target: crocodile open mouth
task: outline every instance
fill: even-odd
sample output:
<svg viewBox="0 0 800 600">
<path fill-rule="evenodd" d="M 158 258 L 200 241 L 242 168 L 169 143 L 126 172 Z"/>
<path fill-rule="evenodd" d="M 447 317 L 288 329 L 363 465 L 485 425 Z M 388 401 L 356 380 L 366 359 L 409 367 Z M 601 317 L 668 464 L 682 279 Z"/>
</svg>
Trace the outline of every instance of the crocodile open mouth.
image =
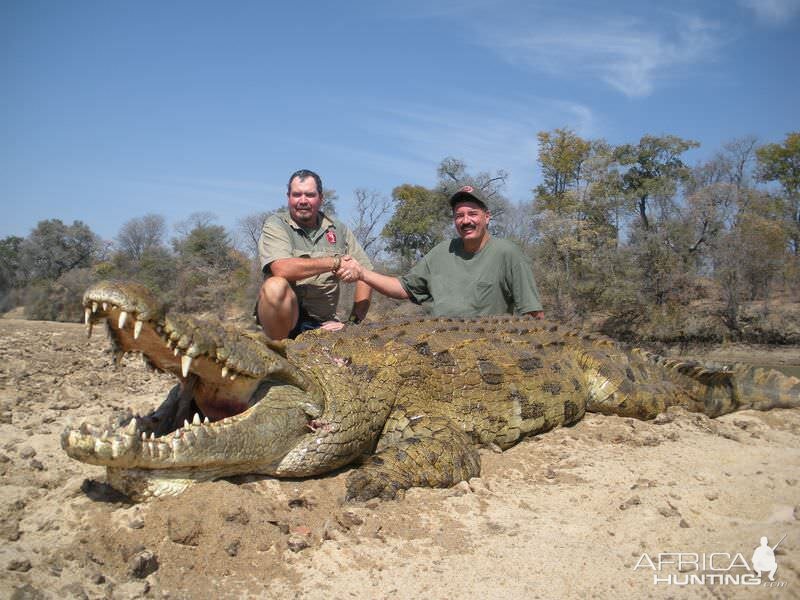
<svg viewBox="0 0 800 600">
<path fill-rule="evenodd" d="M 103 427 L 83 423 L 78 429 L 69 429 L 62 434 L 62 446 L 74 458 L 97 464 L 126 464 L 135 455 L 136 464 L 168 461 L 190 454 L 194 446 L 210 440 L 248 416 L 248 412 L 269 394 L 278 389 L 283 396 L 303 397 L 309 387 L 305 378 L 284 359 L 282 345 L 265 339 L 262 334 L 245 335 L 220 323 L 183 315 L 164 315 L 163 309 L 138 285 L 129 295 L 123 286 L 98 285 L 87 291 L 84 297 L 85 321 L 90 336 L 95 325 L 105 322 L 115 359 L 119 365 L 126 353 L 140 353 L 149 368 L 174 375 L 178 382 L 161 405 L 146 415 L 128 414 Z M 312 407 L 306 407 L 311 419 L 317 411 Z"/>
</svg>

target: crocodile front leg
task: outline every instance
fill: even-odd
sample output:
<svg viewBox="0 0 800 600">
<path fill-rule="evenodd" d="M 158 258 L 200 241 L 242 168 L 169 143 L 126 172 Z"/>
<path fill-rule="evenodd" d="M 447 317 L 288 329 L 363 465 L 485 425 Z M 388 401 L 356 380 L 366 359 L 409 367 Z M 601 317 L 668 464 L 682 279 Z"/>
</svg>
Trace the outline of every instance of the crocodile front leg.
<svg viewBox="0 0 800 600">
<path fill-rule="evenodd" d="M 387 446 L 364 462 L 363 466 L 351 473 L 347 480 L 347 499 L 364 501 L 374 497 L 393 499 L 399 490 L 418 486 L 433 487 L 449 487 L 459 482 L 480 475 L 480 459 L 476 449 L 464 432 L 455 427 L 448 419 L 436 417 L 422 417 L 414 422 L 410 437 L 405 437 Z"/>
</svg>

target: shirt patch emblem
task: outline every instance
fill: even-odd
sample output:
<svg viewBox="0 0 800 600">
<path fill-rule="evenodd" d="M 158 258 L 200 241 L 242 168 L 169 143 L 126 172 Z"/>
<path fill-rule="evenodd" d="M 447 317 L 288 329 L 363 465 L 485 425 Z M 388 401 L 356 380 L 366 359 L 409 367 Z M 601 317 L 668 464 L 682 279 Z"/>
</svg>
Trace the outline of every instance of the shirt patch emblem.
<svg viewBox="0 0 800 600">
<path fill-rule="evenodd" d="M 326 238 L 331 245 L 335 245 L 336 243 L 336 236 L 335 232 L 331 229 L 330 229 L 325 233 Z"/>
</svg>

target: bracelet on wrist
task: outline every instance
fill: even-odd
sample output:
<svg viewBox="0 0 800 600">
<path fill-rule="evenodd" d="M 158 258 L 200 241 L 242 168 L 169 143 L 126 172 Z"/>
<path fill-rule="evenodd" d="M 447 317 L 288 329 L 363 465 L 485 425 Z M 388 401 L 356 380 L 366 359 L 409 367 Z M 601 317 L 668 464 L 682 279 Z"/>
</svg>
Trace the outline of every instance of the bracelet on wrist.
<svg viewBox="0 0 800 600">
<path fill-rule="evenodd" d="M 335 273 L 340 267 L 341 265 L 341 256 L 337 254 L 338 255 L 334 255 L 333 260 L 333 265 L 330 271 Z"/>
</svg>

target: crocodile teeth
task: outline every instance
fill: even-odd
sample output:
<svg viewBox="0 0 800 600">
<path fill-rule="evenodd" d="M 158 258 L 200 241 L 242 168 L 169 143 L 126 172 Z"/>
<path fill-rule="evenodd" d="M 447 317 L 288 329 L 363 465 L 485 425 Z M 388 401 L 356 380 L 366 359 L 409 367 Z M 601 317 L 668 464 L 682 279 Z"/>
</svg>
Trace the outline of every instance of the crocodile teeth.
<svg viewBox="0 0 800 600">
<path fill-rule="evenodd" d="M 173 351 L 173 355 L 176 356 L 179 354 L 179 348 L 175 347 Z"/>
<path fill-rule="evenodd" d="M 206 425 L 210 424 L 210 421 L 208 417 L 206 416 L 203 421 L 203 424 Z"/>
<path fill-rule="evenodd" d="M 143 431 L 142 430 L 140 438 L 142 442 L 147 441 L 147 433 Z"/>
<path fill-rule="evenodd" d="M 108 305 L 108 303 L 107 302 L 103 302 L 102 305 L 103 311 L 107 311 Z"/>
<path fill-rule="evenodd" d="M 96 302 L 92 302 L 92 304 L 91 309 L 92 313 L 96 313 L 98 308 L 98 303 Z"/>
<path fill-rule="evenodd" d="M 141 333 L 143 327 L 143 323 L 144 322 L 136 320 L 134 326 L 134 339 L 138 339 Z"/>
<path fill-rule="evenodd" d="M 120 312 L 119 316 L 118 325 L 119 329 L 123 329 L 127 320 L 128 314 L 128 313 L 124 310 Z"/>
<path fill-rule="evenodd" d="M 84 323 L 89 326 L 92 312 L 90 308 L 86 306 L 85 311 L 85 318 Z"/>
<path fill-rule="evenodd" d="M 137 432 L 137 424 L 135 419 L 131 419 L 130 423 L 128 425 L 125 430 L 126 433 L 130 435 L 135 435 Z"/>
<path fill-rule="evenodd" d="M 188 375 L 192 362 L 192 357 L 185 355 L 181 357 L 181 364 L 182 374 L 185 379 Z"/>
<path fill-rule="evenodd" d="M 224 379 L 225 378 L 228 376 L 228 370 L 227 366 L 223 366 L 221 370 L 221 375 Z"/>
<path fill-rule="evenodd" d="M 195 413 L 193 419 L 192 423 L 195 425 L 200 425 L 201 423 L 201 421 L 198 413 Z"/>
<path fill-rule="evenodd" d="M 187 418 L 186 420 L 185 418 L 184 422 L 184 426 L 183 424 L 184 429 L 188 429 L 190 427 L 190 423 Z"/>
</svg>

